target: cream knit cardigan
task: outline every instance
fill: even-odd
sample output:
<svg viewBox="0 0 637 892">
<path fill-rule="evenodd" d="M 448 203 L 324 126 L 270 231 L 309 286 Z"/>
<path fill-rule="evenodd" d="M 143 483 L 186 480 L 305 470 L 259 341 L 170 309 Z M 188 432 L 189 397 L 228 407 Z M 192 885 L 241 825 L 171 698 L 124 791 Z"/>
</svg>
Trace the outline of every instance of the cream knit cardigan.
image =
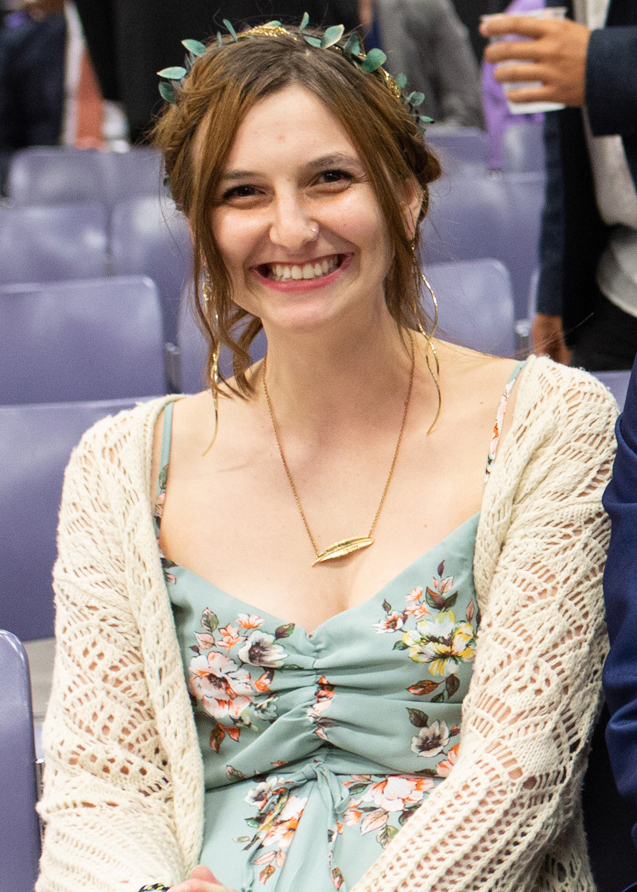
<svg viewBox="0 0 637 892">
<path fill-rule="evenodd" d="M 600 586 L 609 529 L 600 501 L 612 464 L 616 407 L 608 392 L 589 375 L 532 357 L 520 377 L 513 421 L 485 489 L 474 558 L 475 584 L 482 612 L 473 677 L 464 705 L 459 756 L 451 775 L 431 793 L 352 892 L 497 892 L 593 891 L 581 821 L 579 794 L 592 724 L 598 707 L 601 669 L 606 643 Z M 195 726 L 152 522 L 150 467 L 154 422 L 169 396 L 101 421 L 84 436 L 67 469 L 60 519 L 59 557 L 55 567 L 57 649 L 52 697 L 45 726 L 46 784 L 39 811 L 47 823 L 37 892 L 123 892 L 153 881 L 176 884 L 196 865 L 202 841 L 204 782 Z M 314 892 L 310 875 L 299 892 Z"/>
</svg>

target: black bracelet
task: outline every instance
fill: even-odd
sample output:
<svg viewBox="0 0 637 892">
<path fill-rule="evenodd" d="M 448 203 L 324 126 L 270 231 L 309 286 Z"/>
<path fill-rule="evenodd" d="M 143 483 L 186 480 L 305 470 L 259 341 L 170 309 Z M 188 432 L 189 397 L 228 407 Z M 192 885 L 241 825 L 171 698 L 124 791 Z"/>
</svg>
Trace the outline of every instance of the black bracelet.
<svg viewBox="0 0 637 892">
<path fill-rule="evenodd" d="M 156 883 L 154 884 L 147 884 L 140 888 L 139 892 L 169 892 L 169 888 L 162 883 Z"/>
</svg>

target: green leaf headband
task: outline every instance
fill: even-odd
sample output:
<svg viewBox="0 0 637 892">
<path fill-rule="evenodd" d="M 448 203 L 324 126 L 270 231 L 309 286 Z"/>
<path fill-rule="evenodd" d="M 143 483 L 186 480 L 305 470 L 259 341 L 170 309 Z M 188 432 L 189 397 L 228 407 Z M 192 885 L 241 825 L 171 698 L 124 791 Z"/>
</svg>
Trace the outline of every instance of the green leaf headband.
<svg viewBox="0 0 637 892">
<path fill-rule="evenodd" d="M 362 49 L 359 37 L 353 32 L 344 44 L 340 45 L 345 29 L 343 25 L 337 25 L 327 28 L 321 38 L 313 34 L 305 33 L 309 23 L 309 15 L 305 12 L 297 33 L 310 45 L 317 48 L 339 50 L 352 65 L 367 73 L 381 72 L 387 85 L 397 99 L 404 104 L 420 132 L 424 134 L 426 124 L 434 122 L 432 118 L 420 114 L 419 109 L 426 97 L 420 92 L 406 93 L 407 77 L 401 73 L 394 79 L 383 67 L 387 57 L 381 49 L 374 48 L 365 54 Z M 159 92 L 164 100 L 172 104 L 176 102 L 177 85 L 182 85 L 197 58 L 205 54 L 206 46 L 197 40 L 188 39 L 181 41 L 187 52 L 183 66 L 174 66 L 163 69 L 156 74 L 163 79 L 159 85 Z M 237 34 L 231 23 L 225 18 L 223 23 L 234 42 L 259 36 L 297 36 L 284 28 L 281 22 L 275 20 Z M 222 34 L 217 32 L 217 46 L 223 46 Z"/>
</svg>

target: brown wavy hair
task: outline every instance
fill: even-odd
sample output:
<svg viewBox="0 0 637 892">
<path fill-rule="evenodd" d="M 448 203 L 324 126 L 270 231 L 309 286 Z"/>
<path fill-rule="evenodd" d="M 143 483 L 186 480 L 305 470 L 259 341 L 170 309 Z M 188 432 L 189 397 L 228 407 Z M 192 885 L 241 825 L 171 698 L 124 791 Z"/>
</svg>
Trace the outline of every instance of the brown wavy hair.
<svg viewBox="0 0 637 892">
<path fill-rule="evenodd" d="M 294 28 L 282 33 L 239 35 L 238 41 L 226 36 L 220 46 L 215 40 L 194 63 L 177 94 L 175 103 L 169 105 L 154 127 L 153 143 L 162 150 L 173 199 L 189 221 L 194 246 L 194 281 L 198 284 L 205 270 L 211 288 L 207 302 L 195 287 L 195 314 L 209 344 L 207 375 L 211 375 L 214 354 L 223 343 L 233 352 L 233 368 L 238 391 L 246 397 L 253 391 L 244 375 L 250 364 L 250 344 L 262 327 L 261 321 L 234 303 L 230 278 L 217 243 L 209 218 L 237 129 L 251 108 L 261 100 L 291 85 L 303 87 L 316 96 L 342 125 L 360 156 L 387 225 L 393 257 L 384 285 L 387 308 L 400 329 L 429 328 L 429 322 L 419 302 L 421 283 L 417 261 L 418 225 L 413 242 L 406 227 L 401 202 L 404 186 L 415 183 L 422 193 L 419 223 L 427 213 L 429 198 L 428 185 L 441 174 L 438 159 L 426 144 L 406 106 L 397 96 L 395 84 L 381 69 L 369 74 L 351 62 L 338 46 L 327 49 L 310 46 Z"/>
</svg>

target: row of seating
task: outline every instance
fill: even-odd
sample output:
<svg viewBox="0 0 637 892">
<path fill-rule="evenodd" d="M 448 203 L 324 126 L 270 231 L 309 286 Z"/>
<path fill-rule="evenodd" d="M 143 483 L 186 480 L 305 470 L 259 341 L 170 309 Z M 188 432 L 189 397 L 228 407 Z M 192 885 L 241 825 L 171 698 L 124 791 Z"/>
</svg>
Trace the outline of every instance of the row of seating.
<svg viewBox="0 0 637 892">
<path fill-rule="evenodd" d="M 36 205 L 97 201 L 110 208 L 121 200 L 144 195 L 156 196 L 163 190 L 161 157 L 159 151 L 138 146 L 122 153 L 60 147 L 30 147 L 15 154 L 10 167 L 7 184 L 8 195 L 13 204 Z M 489 139 L 486 133 L 476 128 L 434 124 L 427 129 L 427 140 L 439 153 L 444 169 L 451 173 L 466 165 L 486 169 L 489 155 Z M 541 122 L 524 122 L 506 127 L 503 139 L 503 171 L 508 172 L 536 172 L 544 169 L 544 152 Z"/>
<path fill-rule="evenodd" d="M 146 196 L 117 203 L 109 215 L 103 204 L 95 203 L 40 207 L 0 206 L 0 285 L 37 281 L 45 282 L 113 275 L 147 275 L 156 282 L 161 300 L 165 341 L 175 342 L 180 292 L 190 273 L 192 254 L 187 224 L 170 199 Z M 469 174 L 465 171 L 432 185 L 430 212 L 423 225 L 421 259 L 423 264 L 492 257 L 499 259 L 510 271 L 515 303 L 515 319 L 526 318 L 530 278 L 537 264 L 537 244 L 544 183 L 542 174 L 522 174 L 503 176 Z"/>
<path fill-rule="evenodd" d="M 185 292 L 174 343 L 165 350 L 160 297 L 155 283 L 147 277 L 125 276 L 49 283 L 41 285 L 13 285 L 0 288 L 0 321 L 5 345 L 0 355 L 0 404 L 40 403 L 150 396 L 169 389 L 194 393 L 205 387 L 203 372 L 208 348 L 194 321 L 189 292 Z M 514 306 L 509 271 L 497 260 L 484 259 L 427 266 L 427 275 L 439 299 L 438 333 L 443 337 L 472 348 L 507 357 L 515 352 Z M 253 360 L 263 357 L 266 339 L 261 335 L 254 344 Z M 221 370 L 226 378 L 232 374 L 230 354 L 222 353 Z M 426 306 L 429 316 L 433 317 L 433 306 Z"/>
</svg>

